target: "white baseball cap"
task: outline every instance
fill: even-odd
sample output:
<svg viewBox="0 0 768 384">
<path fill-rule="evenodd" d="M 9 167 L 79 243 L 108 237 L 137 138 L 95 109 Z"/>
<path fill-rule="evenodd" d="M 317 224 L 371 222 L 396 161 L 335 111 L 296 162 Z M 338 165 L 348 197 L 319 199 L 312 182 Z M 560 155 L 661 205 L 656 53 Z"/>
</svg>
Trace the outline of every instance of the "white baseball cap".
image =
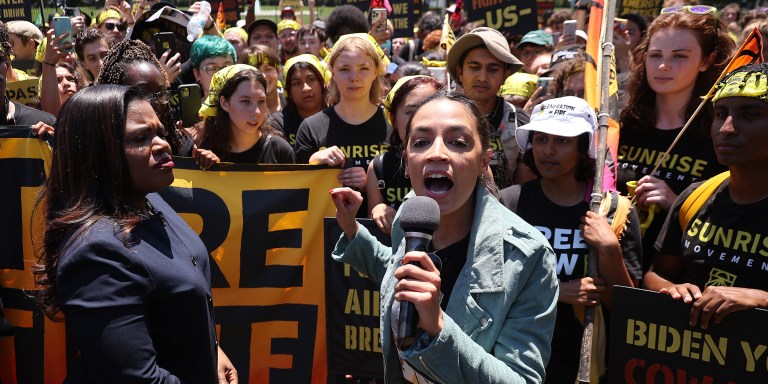
<svg viewBox="0 0 768 384">
<path fill-rule="evenodd" d="M 523 152 L 530 147 L 529 132 L 536 131 L 566 137 L 575 137 L 588 132 L 590 141 L 589 153 L 590 157 L 595 158 L 594 136 L 597 126 L 597 119 L 594 111 L 584 99 L 573 96 L 566 96 L 545 101 L 535 106 L 531 115 L 530 123 L 517 128 L 515 132 L 516 141 Z"/>
</svg>

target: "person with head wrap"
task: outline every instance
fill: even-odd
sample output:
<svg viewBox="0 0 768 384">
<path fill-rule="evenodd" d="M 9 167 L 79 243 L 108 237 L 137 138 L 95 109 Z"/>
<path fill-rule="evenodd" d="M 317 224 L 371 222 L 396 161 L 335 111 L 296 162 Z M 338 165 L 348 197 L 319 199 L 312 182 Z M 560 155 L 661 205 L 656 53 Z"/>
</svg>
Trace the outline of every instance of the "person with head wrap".
<svg viewBox="0 0 768 384">
<path fill-rule="evenodd" d="M 289 59 L 295 56 L 299 53 L 299 49 L 297 36 L 297 32 L 301 26 L 296 20 L 285 19 L 278 22 L 278 38 L 280 42 L 280 53 L 281 63 L 285 63 Z"/>
<path fill-rule="evenodd" d="M 239 163 L 270 164 L 295 162 L 293 149 L 283 137 L 281 132 L 271 127 L 267 120 L 266 79 L 256 68 L 243 64 L 237 64 L 223 69 L 215 74 L 212 79 L 208 96 L 202 105 L 199 114 L 204 117 L 202 137 L 199 147 L 193 148 L 191 155 L 195 158 L 201 168 L 205 169 L 220 161 Z"/>
<path fill-rule="evenodd" d="M 363 33 L 345 35 L 340 38 L 327 58 L 328 66 L 332 74 L 328 87 L 328 108 L 307 118 L 301 123 L 296 138 L 295 147 L 297 163 L 325 164 L 335 167 L 343 167 L 338 176 L 339 182 L 345 185 L 359 189 L 366 188 L 366 168 L 374 156 L 387 151 L 389 147 L 386 143 L 389 130 L 383 110 L 380 105 L 383 94 L 385 65 L 382 58 L 383 53 L 370 35 Z M 367 217 L 366 209 L 361 209 L 361 217 Z"/>
<path fill-rule="evenodd" d="M 125 38 L 128 25 L 122 12 L 117 7 L 108 7 L 99 12 L 95 20 L 95 27 L 100 30 L 107 39 L 108 45 L 111 47 L 118 42 L 124 40 Z"/>
<path fill-rule="evenodd" d="M 505 100 L 507 102 L 514 105 L 519 108 L 523 108 L 533 93 L 536 91 L 538 76 L 522 72 L 518 72 L 508 77 L 500 88 L 499 93 Z"/>
<path fill-rule="evenodd" d="M 283 90 L 283 86 L 280 81 L 281 71 L 281 66 L 277 52 L 267 45 L 256 44 L 250 46 L 243 50 L 243 54 L 239 59 L 239 63 L 251 65 L 256 68 L 264 75 L 267 80 L 267 102 L 269 109 L 269 113 L 274 113 L 282 110 L 286 103 Z"/>
<path fill-rule="evenodd" d="M 693 184 L 680 194 L 673 204 L 660 235 L 655 243 L 657 254 L 652 267 L 645 276 L 645 287 L 667 294 L 676 300 L 693 303 L 690 314 L 690 326 L 699 325 L 704 329 L 728 321 L 725 317 L 734 312 L 752 308 L 768 308 L 768 272 L 763 261 L 768 253 L 768 247 L 763 239 L 768 238 L 768 225 L 765 218 L 768 213 L 768 86 L 768 63 L 745 66 L 734 70 L 718 83 L 716 92 L 712 100 L 715 112 L 710 132 L 718 161 L 727 166 L 729 172 L 705 182 Z M 736 242 L 732 243 L 723 236 L 738 233 Z M 745 236 L 749 245 L 740 245 Z"/>
<path fill-rule="evenodd" d="M 286 97 L 285 107 L 280 111 L 270 114 L 269 118 L 272 125 L 281 130 L 291 145 L 295 144 L 296 134 L 301 123 L 308 117 L 320 112 L 327 107 L 326 100 L 327 83 L 330 79 L 331 75 L 324 63 L 315 56 L 310 54 L 301 54 L 290 59 L 286 62 L 283 70 L 285 74 L 284 85 L 284 93 Z"/>
<path fill-rule="evenodd" d="M 243 28 L 239 27 L 232 27 L 225 30 L 222 37 L 231 43 L 235 49 L 236 55 L 237 57 L 241 57 L 242 51 L 246 48 L 248 39 L 247 32 Z"/>
</svg>

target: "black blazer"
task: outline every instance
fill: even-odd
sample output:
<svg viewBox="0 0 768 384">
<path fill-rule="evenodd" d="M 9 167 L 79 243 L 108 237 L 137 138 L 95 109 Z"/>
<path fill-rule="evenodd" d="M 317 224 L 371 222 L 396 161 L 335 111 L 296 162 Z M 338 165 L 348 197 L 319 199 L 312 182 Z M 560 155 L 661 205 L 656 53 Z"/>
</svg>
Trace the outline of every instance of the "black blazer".
<svg viewBox="0 0 768 384">
<path fill-rule="evenodd" d="M 68 323 L 74 331 L 80 353 L 70 368 L 66 383 L 116 383 L 145 381 L 156 383 L 216 383 L 217 344 L 210 284 L 209 254 L 198 236 L 157 194 L 149 194 L 148 199 L 158 214 L 141 222 L 132 233 L 133 244 L 127 246 L 111 220 L 102 219 L 85 232 L 69 239 L 60 260 L 57 279 L 58 300 Z"/>
</svg>

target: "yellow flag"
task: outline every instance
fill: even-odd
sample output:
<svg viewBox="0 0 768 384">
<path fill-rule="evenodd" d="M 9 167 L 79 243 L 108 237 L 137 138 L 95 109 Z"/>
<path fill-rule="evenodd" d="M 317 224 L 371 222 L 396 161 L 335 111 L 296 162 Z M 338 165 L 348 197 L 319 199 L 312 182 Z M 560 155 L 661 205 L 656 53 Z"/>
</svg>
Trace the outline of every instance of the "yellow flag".
<svg viewBox="0 0 768 384">
<path fill-rule="evenodd" d="M 447 13 L 445 16 L 440 43 L 440 47 L 444 49 L 447 53 L 455 42 L 456 38 L 453 32 L 450 22 L 450 17 Z"/>
</svg>

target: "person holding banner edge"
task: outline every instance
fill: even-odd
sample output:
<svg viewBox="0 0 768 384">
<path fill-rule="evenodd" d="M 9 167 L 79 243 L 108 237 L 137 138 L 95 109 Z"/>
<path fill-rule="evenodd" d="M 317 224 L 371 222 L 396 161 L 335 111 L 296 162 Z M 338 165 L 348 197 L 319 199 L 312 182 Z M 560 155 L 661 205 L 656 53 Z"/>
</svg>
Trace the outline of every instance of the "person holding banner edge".
<svg viewBox="0 0 768 384">
<path fill-rule="evenodd" d="M 440 207 L 440 226 L 434 233 L 430 247 L 442 260 L 442 271 L 438 270 L 425 252 L 405 252 L 404 234 L 399 222 L 399 211 L 392 226 L 392 248 L 382 245 L 362 226 L 355 221 L 355 214 L 363 202 L 362 196 L 349 188 L 337 188 L 330 191 L 335 206 L 337 221 L 344 232 L 332 253 L 335 260 L 348 263 L 380 285 L 382 351 L 387 382 L 455 382 L 478 383 L 505 382 L 542 382 L 549 357 L 558 288 L 552 250 L 541 233 L 502 206 L 494 194 L 495 184 L 485 176 L 490 160 L 490 129 L 486 120 L 473 102 L 462 94 L 448 94 L 443 89 L 417 106 L 407 126 L 404 151 L 405 167 L 414 188 L 406 200 L 416 195 L 433 197 Z M 413 302 L 419 314 L 419 332 L 413 344 L 400 352 L 392 323 L 392 307 L 402 301 Z M 423 269 L 408 263 L 420 263 Z"/>
<path fill-rule="evenodd" d="M 737 68 L 721 81 L 713 98 L 715 117 L 711 127 L 711 133 L 718 160 L 729 167 L 729 176 L 718 181 L 693 184 L 676 199 L 655 245 L 658 253 L 651 269 L 645 276 L 645 287 L 666 294 L 677 300 L 693 303 L 690 314 L 690 326 L 700 325 L 704 329 L 721 322 L 729 313 L 752 308 L 768 308 L 768 276 L 763 261 L 768 251 L 768 226 L 764 223 L 768 212 L 768 75 L 768 64 L 762 63 Z M 695 196 L 700 194 L 702 198 L 691 200 Z M 727 236 L 736 236 L 734 242 Z"/>
</svg>

